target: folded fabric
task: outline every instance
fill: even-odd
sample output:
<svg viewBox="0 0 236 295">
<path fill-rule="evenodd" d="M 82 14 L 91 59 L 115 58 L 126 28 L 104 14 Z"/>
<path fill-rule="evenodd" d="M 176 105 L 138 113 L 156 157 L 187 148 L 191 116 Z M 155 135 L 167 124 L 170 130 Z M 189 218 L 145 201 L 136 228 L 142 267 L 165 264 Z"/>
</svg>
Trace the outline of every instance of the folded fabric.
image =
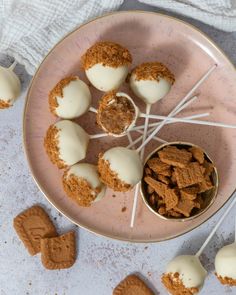
<svg viewBox="0 0 236 295">
<path fill-rule="evenodd" d="M 104 0 L 100 1 L 94 0 L 66 0 L 62 1 L 54 0 L 8 0 L 6 1 L 0 1 L 0 51 L 14 57 L 19 63 L 24 65 L 28 73 L 33 75 L 43 58 L 52 47 L 66 34 L 82 23 L 102 14 L 118 9 L 124 0 Z"/>
<path fill-rule="evenodd" d="M 96 16 L 119 9 L 124 0 L 56 0 L 4 0 L 0 2 L 0 52 L 7 54 L 13 57 L 20 63 L 24 65 L 28 73 L 33 74 L 47 52 L 66 34 L 80 24 Z M 171 0 L 138 0 L 141 2 L 185 15 L 200 20 L 220 29 L 227 31 L 236 31 L 236 1 L 232 0 Z"/>
<path fill-rule="evenodd" d="M 163 8 L 163 9 L 187 16 L 201 21 L 221 30 L 231 32 L 236 30 L 236 0 L 174 0 L 140 0 L 140 2 L 154 6 Z"/>
</svg>

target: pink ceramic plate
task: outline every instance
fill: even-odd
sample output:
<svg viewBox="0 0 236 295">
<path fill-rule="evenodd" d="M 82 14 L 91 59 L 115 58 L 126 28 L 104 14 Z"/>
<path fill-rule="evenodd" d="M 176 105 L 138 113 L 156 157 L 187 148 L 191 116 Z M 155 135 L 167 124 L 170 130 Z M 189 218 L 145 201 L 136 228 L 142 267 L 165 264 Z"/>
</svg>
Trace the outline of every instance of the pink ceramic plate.
<svg viewBox="0 0 236 295">
<path fill-rule="evenodd" d="M 88 208 L 80 207 L 67 198 L 62 188 L 61 179 L 62 172 L 51 164 L 43 148 L 43 139 L 49 125 L 57 120 L 49 113 L 48 98 L 48 92 L 60 79 L 72 74 L 78 74 L 83 80 L 87 81 L 81 68 L 80 57 L 95 41 L 108 40 L 120 43 L 129 49 L 133 57 L 133 66 L 145 61 L 160 61 L 167 65 L 176 76 L 176 82 L 168 96 L 152 107 L 152 113 L 166 115 L 187 92 L 192 86 L 213 64 L 217 63 L 218 67 L 198 90 L 199 100 L 180 115 L 184 116 L 200 112 L 210 112 L 209 120 L 221 121 L 227 123 L 235 123 L 236 110 L 235 106 L 236 88 L 235 69 L 227 58 L 212 41 L 193 27 L 183 22 L 171 17 L 159 14 L 146 12 L 121 12 L 101 17 L 83 25 L 68 35 L 54 47 L 44 60 L 33 78 L 26 102 L 24 118 L 24 140 L 26 153 L 33 176 L 38 185 L 49 201 L 62 213 L 75 223 L 93 232 L 112 238 L 137 242 L 151 242 L 169 239 L 187 232 L 198 226 L 219 210 L 232 194 L 235 188 L 236 160 L 235 154 L 236 138 L 236 130 L 186 124 L 172 124 L 164 127 L 158 135 L 168 141 L 187 141 L 198 145 L 207 151 L 216 164 L 219 172 L 220 180 L 219 192 L 216 201 L 208 211 L 194 220 L 180 223 L 162 220 L 153 214 L 145 205 L 140 196 L 138 206 L 136 222 L 133 230 L 129 227 L 133 198 L 133 191 L 128 193 L 118 193 L 108 190 L 104 199 Z M 109 137 L 90 142 L 88 155 L 85 161 L 96 163 L 98 153 L 112 146 L 129 144 L 126 138 L 118 139 Z M 90 134 L 102 131 L 96 127 L 94 114 L 87 113 L 77 120 Z M 93 98 L 93 106 L 96 107 L 102 94 L 91 87 Z M 146 150 L 147 153 L 157 147 L 157 142 L 152 141 Z M 144 110 L 146 106 L 136 98 L 135 100 L 140 108 Z M 123 85 L 123 90 L 128 91 L 128 85 Z"/>
</svg>

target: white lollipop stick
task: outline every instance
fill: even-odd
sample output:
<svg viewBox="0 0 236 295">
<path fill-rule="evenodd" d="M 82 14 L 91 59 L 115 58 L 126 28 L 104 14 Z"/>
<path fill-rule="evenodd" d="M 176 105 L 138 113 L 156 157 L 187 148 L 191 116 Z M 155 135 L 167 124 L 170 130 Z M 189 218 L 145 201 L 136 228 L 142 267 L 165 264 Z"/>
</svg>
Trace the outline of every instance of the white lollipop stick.
<svg viewBox="0 0 236 295">
<path fill-rule="evenodd" d="M 140 185 L 140 181 L 135 187 L 134 198 L 132 212 L 130 226 L 132 229 L 134 225 L 134 223 L 136 210 L 138 198 L 139 191 Z"/>
<path fill-rule="evenodd" d="M 209 116 L 209 113 L 204 113 L 206 114 L 201 114 L 188 117 L 187 117 L 189 120 L 193 118 L 193 119 L 195 118 L 199 118 Z M 133 143 L 128 145 L 127 148 L 130 148 L 137 143 L 142 139 L 142 136 L 138 137 L 136 140 L 135 139 Z M 138 128 L 140 127 L 134 127 L 137 129 L 133 130 L 133 129 L 130 131 L 136 131 L 140 129 L 143 129 L 143 125 L 142 127 Z M 148 132 L 149 135 L 154 129 L 155 131 L 156 127 L 151 128 Z M 158 126 L 162 123 L 160 122 L 158 123 L 154 123 L 155 125 L 153 126 Z M 169 124 L 174 123 L 176 122 L 168 122 L 165 124 Z M 161 138 L 156 136 L 156 138 L 157 138 L 161 140 L 162 140 Z M 150 125 L 152 125 L 151 123 Z"/>
<path fill-rule="evenodd" d="M 236 128 L 236 124 L 227 124 L 219 122 L 204 121 L 200 120 L 192 120 L 181 118 L 177 118 L 169 117 L 167 116 L 161 123 L 165 122 L 166 124 L 166 121 L 175 122 L 179 122 L 195 124 L 201 125 L 212 126 L 218 127 L 231 128 Z M 156 116 L 152 116 L 153 118 Z M 162 116 L 158 116 L 156 117 L 160 117 Z M 146 145 L 145 143 L 144 147 Z M 138 149 L 141 149 L 141 146 L 140 148 Z M 142 147 L 143 148 L 143 145 Z"/>
<path fill-rule="evenodd" d="M 187 120 L 196 119 L 209 116 L 209 113 L 200 113 L 202 114 L 192 115 L 194 116 L 183 117 L 183 119 L 189 119 Z M 140 126 L 135 127 L 130 130 L 131 131 L 138 131 L 144 129 L 144 125 L 140 125 Z M 157 122 L 149 124 L 149 127 L 155 127 L 160 125 L 162 123 L 160 122 Z M 168 124 L 176 123 L 177 122 L 169 121 L 169 120 L 165 123 Z M 152 128 L 153 131 L 156 128 Z M 149 135 L 150 131 L 150 129 L 148 132 Z"/>
<path fill-rule="evenodd" d="M 136 210 L 138 199 L 139 190 L 140 186 L 140 182 L 137 184 L 136 184 L 134 196 L 134 200 L 133 205 L 131 219 L 130 227 L 132 227 L 134 226 L 134 222 Z M 142 142 L 144 142 L 146 138 L 148 129 L 148 124 L 149 118 L 148 116 L 150 112 L 151 108 L 151 104 L 146 104 L 146 114 L 147 116 L 145 118 L 144 130 L 142 138 Z M 145 146 L 141 151 L 141 153 L 140 155 L 142 162 L 143 160 L 145 150 Z"/>
<path fill-rule="evenodd" d="M 127 135 L 127 137 L 129 141 L 129 144 L 133 144 L 133 142 L 130 132 L 128 130 Z"/>
<path fill-rule="evenodd" d="M 90 107 L 89 110 L 90 111 L 94 113 L 97 113 L 97 109 L 93 108 L 95 107 Z"/>
<path fill-rule="evenodd" d="M 144 130 L 143 135 L 142 142 L 144 142 L 147 136 L 148 127 L 149 117 L 150 112 L 151 108 L 151 104 L 146 104 L 146 115 L 145 119 Z M 141 151 L 140 158 L 141 156 L 141 160 L 143 160 L 144 153 L 145 151 L 145 146 Z"/>
<path fill-rule="evenodd" d="M 14 70 L 17 64 L 17 61 L 15 60 L 8 69 L 12 71 Z"/>
<path fill-rule="evenodd" d="M 173 117 L 176 111 L 177 110 L 186 102 L 193 93 L 208 77 L 211 73 L 217 66 L 218 65 L 215 65 L 211 67 L 207 72 L 192 88 L 186 95 L 177 105 L 168 115 L 166 119 L 164 119 L 161 123 L 151 134 L 140 146 L 137 150 L 138 151 L 142 150 L 142 149 L 152 138 L 152 137 L 156 135 L 165 124 L 168 119 L 169 118 Z"/>
<path fill-rule="evenodd" d="M 103 133 L 99 134 L 89 135 L 90 139 L 95 139 L 104 137 L 109 136 L 107 133 Z"/>
<path fill-rule="evenodd" d="M 179 108 L 178 109 L 174 114 L 175 115 L 177 115 L 179 112 L 187 107 L 192 103 L 199 97 L 196 96 L 194 96 L 190 99 Z M 162 123 L 160 122 L 156 122 L 158 123 L 153 123 L 149 124 L 149 127 L 156 126 L 160 125 Z M 136 127 L 132 128 L 132 130 L 136 130 L 143 129 L 143 126 L 145 125 L 143 125 Z M 186 119 L 189 117 L 184 118 Z M 168 121 L 167 124 L 169 121 L 168 119 Z"/>
<path fill-rule="evenodd" d="M 195 256 L 199 257 L 202 253 L 207 245 L 210 241 L 221 224 L 224 220 L 225 218 L 236 203 L 236 196 L 234 196 L 234 198 L 232 202 L 228 207 L 217 223 L 201 247 L 195 255 Z"/>
<path fill-rule="evenodd" d="M 166 143 L 168 142 L 156 136 L 155 137 L 154 135 L 153 140 L 157 141 L 161 143 Z M 139 130 L 137 130 L 138 133 L 143 134 L 143 131 Z M 152 133 L 151 132 L 150 129 L 147 133 L 148 134 Z"/>
</svg>

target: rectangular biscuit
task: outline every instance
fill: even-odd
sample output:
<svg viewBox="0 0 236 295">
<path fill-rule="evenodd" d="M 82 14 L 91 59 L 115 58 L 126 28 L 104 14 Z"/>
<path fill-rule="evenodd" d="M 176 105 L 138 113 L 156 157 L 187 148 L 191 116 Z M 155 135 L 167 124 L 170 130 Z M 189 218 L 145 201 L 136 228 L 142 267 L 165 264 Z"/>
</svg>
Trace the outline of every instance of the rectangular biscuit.
<svg viewBox="0 0 236 295">
<path fill-rule="evenodd" d="M 176 167 L 175 170 L 175 174 L 177 182 L 177 184 L 179 188 L 183 188 L 197 184 L 204 181 L 204 176 L 202 172 L 200 164 L 197 162 L 192 162 L 183 168 Z"/>
<path fill-rule="evenodd" d="M 56 228 L 55 227 L 47 214 L 44 209 L 39 206 L 34 206 L 24 211 L 14 218 L 13 224 L 16 231 L 19 237 L 22 241 L 30 254 L 34 255 L 40 252 L 41 249 L 40 244 L 40 239 L 47 237 L 53 237 L 57 236 Z"/>
<path fill-rule="evenodd" d="M 138 276 L 134 275 L 129 275 L 123 280 L 119 283 L 113 291 L 113 295 L 156 295 L 152 291 Z"/>
<path fill-rule="evenodd" d="M 76 259 L 76 250 L 75 233 L 73 232 L 69 232 L 63 235 L 51 238 L 45 238 L 41 239 L 41 257 L 42 263 L 46 269 L 62 269 L 71 267 L 74 263 Z"/>
<path fill-rule="evenodd" d="M 147 164 L 151 170 L 155 172 L 156 174 L 160 174 L 166 176 L 171 176 L 171 169 L 170 165 L 167 164 L 162 162 L 159 158 L 155 157 L 157 158 L 152 158 L 148 160 Z"/>
<path fill-rule="evenodd" d="M 191 161 L 192 157 L 192 153 L 191 153 L 184 149 L 179 149 L 173 146 L 170 146 L 166 147 L 162 150 L 158 152 L 158 154 L 160 158 L 161 161 L 169 165 L 170 165 L 182 168 L 186 166 Z"/>
</svg>

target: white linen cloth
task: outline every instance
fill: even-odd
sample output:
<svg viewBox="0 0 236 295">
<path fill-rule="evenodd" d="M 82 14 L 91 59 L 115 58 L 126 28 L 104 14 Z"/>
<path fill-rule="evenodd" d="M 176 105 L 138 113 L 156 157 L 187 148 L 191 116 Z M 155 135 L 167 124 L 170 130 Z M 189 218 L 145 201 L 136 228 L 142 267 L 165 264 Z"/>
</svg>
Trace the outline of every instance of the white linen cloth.
<svg viewBox="0 0 236 295">
<path fill-rule="evenodd" d="M 46 54 L 52 47 L 57 42 L 67 33 L 80 24 L 92 18 L 117 9 L 121 6 L 124 0 L 0 0 L 0 52 L 7 54 L 15 58 L 19 63 L 24 65 L 28 73 L 32 75 Z M 236 31 L 236 0 L 138 0 L 141 2 L 185 15 L 202 21 L 222 30 L 229 31 Z"/>
</svg>

